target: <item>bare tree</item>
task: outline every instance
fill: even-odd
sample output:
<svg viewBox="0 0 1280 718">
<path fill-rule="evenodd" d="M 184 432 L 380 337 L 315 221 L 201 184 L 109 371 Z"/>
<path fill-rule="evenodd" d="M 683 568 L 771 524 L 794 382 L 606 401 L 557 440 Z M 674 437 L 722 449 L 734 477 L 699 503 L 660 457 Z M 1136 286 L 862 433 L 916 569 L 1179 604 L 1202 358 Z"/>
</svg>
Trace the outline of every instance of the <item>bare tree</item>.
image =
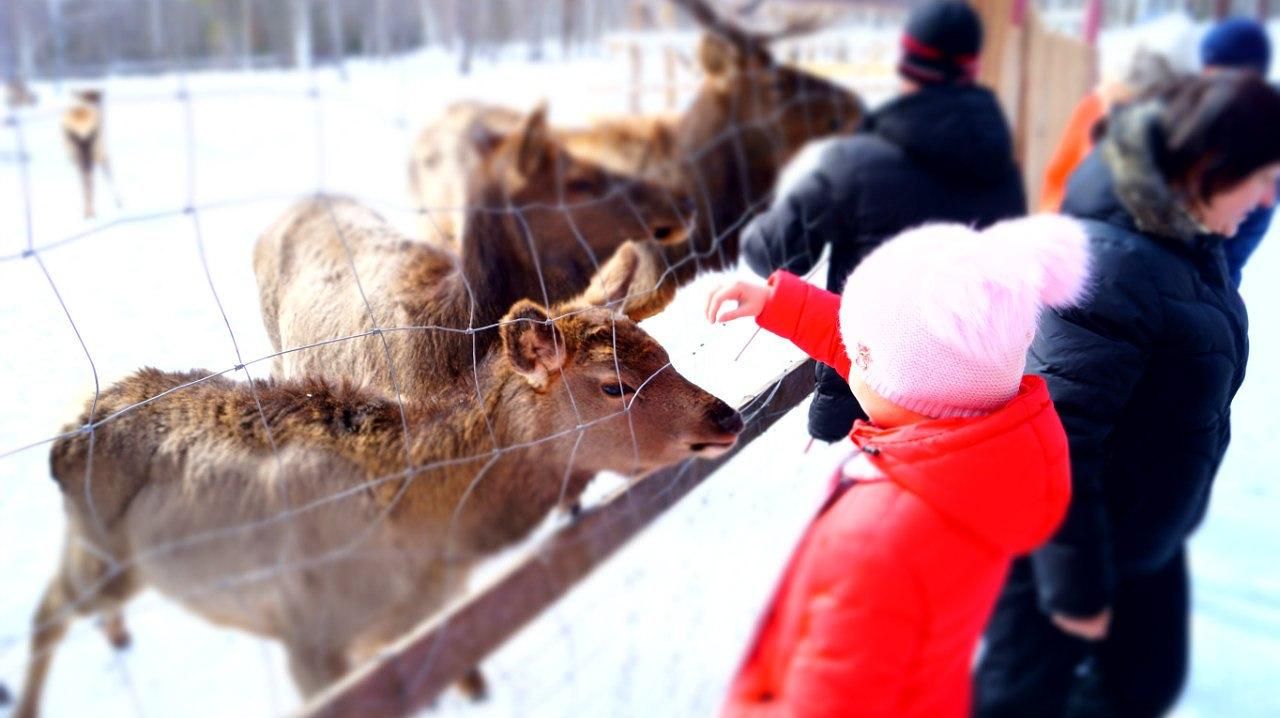
<svg viewBox="0 0 1280 718">
<path fill-rule="evenodd" d="M 571 52 L 577 22 L 576 13 L 580 0 L 562 0 L 561 5 L 561 55 L 566 58 Z"/>
<path fill-rule="evenodd" d="M 436 37 L 439 22 L 434 9 L 431 0 L 418 0 L 418 6 L 421 29 L 421 43 L 424 47 L 441 40 Z"/>
<path fill-rule="evenodd" d="M 451 6 L 452 16 L 456 24 L 455 29 L 459 44 L 459 72 L 464 75 L 470 72 L 476 37 L 475 9 L 471 0 L 451 0 Z"/>
<path fill-rule="evenodd" d="M 541 61 L 544 57 L 543 39 L 546 33 L 545 17 L 546 11 L 546 0 L 528 0 L 527 4 L 528 10 L 528 16 L 526 20 L 528 32 L 528 61 L 533 62 Z"/>
<path fill-rule="evenodd" d="M 243 68 L 247 69 L 251 67 L 254 52 L 253 37 L 254 22 L 252 4 L 252 0 L 239 0 L 240 43 L 241 63 Z"/>
<path fill-rule="evenodd" d="M 291 25 L 293 40 L 293 65 L 301 69 L 310 69 L 312 58 L 310 11 L 308 0 L 291 0 Z"/>
</svg>

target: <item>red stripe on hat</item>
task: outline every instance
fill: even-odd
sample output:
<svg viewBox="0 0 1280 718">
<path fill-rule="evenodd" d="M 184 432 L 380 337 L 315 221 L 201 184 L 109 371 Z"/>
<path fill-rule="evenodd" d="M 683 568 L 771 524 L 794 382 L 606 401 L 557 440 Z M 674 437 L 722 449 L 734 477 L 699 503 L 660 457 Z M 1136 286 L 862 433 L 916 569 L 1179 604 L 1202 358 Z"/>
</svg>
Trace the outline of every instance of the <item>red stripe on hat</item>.
<svg viewBox="0 0 1280 718">
<path fill-rule="evenodd" d="M 949 55 L 940 50 L 922 42 L 905 33 L 902 37 L 902 46 L 909 52 L 931 60 L 946 58 L 961 64 L 967 64 L 978 61 L 978 54 Z"/>
<path fill-rule="evenodd" d="M 903 34 L 902 39 L 902 46 L 909 52 L 919 55 L 928 59 L 938 59 L 943 57 L 943 52 L 917 40 L 908 34 Z"/>
</svg>

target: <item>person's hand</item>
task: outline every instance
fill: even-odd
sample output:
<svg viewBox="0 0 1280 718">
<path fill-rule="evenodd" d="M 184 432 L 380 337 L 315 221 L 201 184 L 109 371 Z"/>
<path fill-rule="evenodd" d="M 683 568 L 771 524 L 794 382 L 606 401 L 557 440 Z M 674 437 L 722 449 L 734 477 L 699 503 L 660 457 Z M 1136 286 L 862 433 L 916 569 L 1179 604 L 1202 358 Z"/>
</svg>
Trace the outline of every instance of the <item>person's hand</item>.
<svg viewBox="0 0 1280 718">
<path fill-rule="evenodd" d="M 770 288 L 745 282 L 739 281 L 732 284 L 723 286 L 715 290 L 709 295 L 706 307 L 706 316 L 709 322 L 725 322 L 744 317 L 756 317 L 762 312 L 771 292 Z M 728 301 L 736 302 L 736 307 L 720 314 L 721 307 Z"/>
<path fill-rule="evenodd" d="M 1083 618 L 1072 617 L 1059 613 L 1050 614 L 1052 621 L 1062 631 L 1075 637 L 1090 641 L 1099 641 L 1105 638 L 1108 634 L 1111 617 L 1111 610 L 1107 608 L 1094 616 Z"/>
</svg>

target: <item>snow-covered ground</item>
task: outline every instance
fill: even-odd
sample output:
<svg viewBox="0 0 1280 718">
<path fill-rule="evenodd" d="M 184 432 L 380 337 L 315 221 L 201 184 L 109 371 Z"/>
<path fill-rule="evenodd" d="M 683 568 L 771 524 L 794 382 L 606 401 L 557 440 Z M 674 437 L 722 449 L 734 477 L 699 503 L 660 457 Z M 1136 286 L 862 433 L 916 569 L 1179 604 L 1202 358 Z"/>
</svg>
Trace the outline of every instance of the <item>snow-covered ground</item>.
<svg viewBox="0 0 1280 718">
<path fill-rule="evenodd" d="M 60 142 L 57 116 L 67 89 L 37 86 L 42 102 L 0 133 L 0 447 L 0 683 L 19 689 L 32 610 L 60 549 L 63 513 L 47 468 L 47 443 L 13 451 L 53 436 L 94 391 L 142 365 L 222 370 L 269 354 L 249 258 L 256 235 L 296 197 L 319 188 L 357 195 L 412 232 L 405 181 L 406 152 L 417 126 L 446 101 L 473 96 L 525 107 L 546 96 L 556 122 L 624 111 L 623 67 L 603 56 L 566 63 L 481 63 L 470 78 L 454 76 L 452 58 L 426 53 L 384 64 L 350 63 L 345 84 L 330 70 L 109 80 L 107 137 L 124 206 L 116 210 L 106 191 L 99 191 L 100 220 L 80 220 L 77 184 Z M 803 407 L 790 415 L 485 663 L 494 695 L 487 703 L 473 706 L 451 692 L 441 700 L 438 713 L 465 716 L 696 716 L 713 714 L 778 571 L 844 448 L 806 445 Z M 1280 575 L 1271 568 L 1280 550 L 1280 495 L 1267 459 L 1267 439 L 1280 435 L 1280 378 L 1268 369 L 1280 361 L 1280 283 L 1280 239 L 1270 238 L 1246 271 L 1244 298 L 1254 310 L 1252 370 L 1236 405 L 1235 437 L 1207 523 L 1193 545 L 1195 583 L 1194 668 L 1180 716 L 1280 716 L 1280 698 L 1272 685 L 1280 658 Z M 48 716 L 263 716 L 284 714 L 298 703 L 278 646 L 207 624 L 150 591 L 131 604 L 127 616 L 135 641 L 126 653 L 113 653 L 90 621 L 76 623 L 54 662 L 44 704 Z M 753 334 L 749 325 L 708 326 L 699 311 L 706 292 L 719 278 L 707 277 L 684 289 L 674 306 L 646 326 L 669 348 L 679 371 L 732 403 L 752 392 L 798 354 L 773 337 Z M 16 161 L 20 140 L 30 158 L 26 183 Z M 249 363 L 248 372 L 262 377 L 268 366 Z"/>
</svg>

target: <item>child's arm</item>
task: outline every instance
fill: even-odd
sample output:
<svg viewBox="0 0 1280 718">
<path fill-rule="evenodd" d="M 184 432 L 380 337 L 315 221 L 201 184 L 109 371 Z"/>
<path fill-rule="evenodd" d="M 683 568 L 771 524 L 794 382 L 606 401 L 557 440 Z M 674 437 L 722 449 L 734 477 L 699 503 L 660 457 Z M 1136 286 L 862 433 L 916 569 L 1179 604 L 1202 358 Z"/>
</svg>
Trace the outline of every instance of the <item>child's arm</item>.
<svg viewBox="0 0 1280 718">
<path fill-rule="evenodd" d="M 838 319 L 840 296 L 816 287 L 785 271 L 779 271 L 770 276 L 768 288 L 741 281 L 721 288 L 710 294 L 706 314 L 710 321 L 726 321 L 751 315 L 762 328 L 791 341 L 813 358 L 830 365 L 847 381 L 851 363 L 839 333 Z M 719 314 L 722 305 L 728 301 L 737 301 L 737 308 Z"/>
<path fill-rule="evenodd" d="M 869 548 L 863 553 L 877 556 L 860 560 L 860 577 L 848 577 L 818 591 L 809 600 L 802 631 L 782 681 L 779 715 L 795 718 L 826 716 L 859 716 L 863 718 L 890 718 L 901 715 L 902 703 L 908 692 L 906 678 L 918 663 L 925 628 L 922 617 L 927 614 L 918 583 L 901 561 Z"/>
</svg>

